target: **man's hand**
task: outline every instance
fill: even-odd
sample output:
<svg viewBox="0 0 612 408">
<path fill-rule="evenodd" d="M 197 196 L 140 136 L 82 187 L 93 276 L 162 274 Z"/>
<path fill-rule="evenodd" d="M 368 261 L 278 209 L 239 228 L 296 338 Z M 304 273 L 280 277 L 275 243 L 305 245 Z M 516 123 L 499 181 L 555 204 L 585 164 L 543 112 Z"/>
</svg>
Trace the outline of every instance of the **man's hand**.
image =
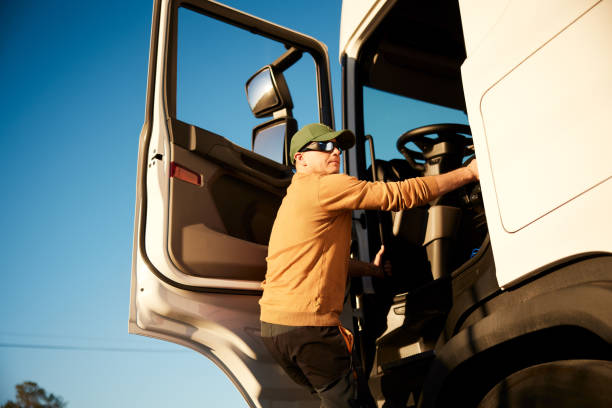
<svg viewBox="0 0 612 408">
<path fill-rule="evenodd" d="M 440 175 L 432 176 L 436 181 L 438 186 L 438 194 L 430 199 L 432 200 L 469 183 L 479 180 L 479 175 L 476 158 L 469 163 L 467 167 L 462 167 Z"/>
<path fill-rule="evenodd" d="M 479 173 L 477 165 L 477 160 L 475 159 L 469 163 L 467 167 L 471 172 L 478 181 L 479 179 Z"/>
<path fill-rule="evenodd" d="M 385 260 L 383 267 L 379 267 L 382 261 L 382 256 L 384 252 L 384 246 L 381 246 L 372 263 L 363 262 L 353 259 L 349 259 L 349 265 L 348 272 L 351 277 L 371 276 L 379 278 L 387 277 L 391 275 L 391 264 L 389 260 Z"/>
<path fill-rule="evenodd" d="M 375 257 L 373 262 L 372 262 L 375 266 L 380 267 L 380 263 L 382 256 L 384 252 L 384 245 L 381 245 L 381 246 L 378 252 Z"/>
<path fill-rule="evenodd" d="M 390 276 L 392 271 L 391 262 L 387 259 L 382 267 L 381 268 L 381 264 L 382 256 L 385 250 L 384 245 L 381 245 L 381 246 L 372 263 L 374 265 L 379 268 L 380 274 L 378 277 L 383 277 Z"/>
</svg>

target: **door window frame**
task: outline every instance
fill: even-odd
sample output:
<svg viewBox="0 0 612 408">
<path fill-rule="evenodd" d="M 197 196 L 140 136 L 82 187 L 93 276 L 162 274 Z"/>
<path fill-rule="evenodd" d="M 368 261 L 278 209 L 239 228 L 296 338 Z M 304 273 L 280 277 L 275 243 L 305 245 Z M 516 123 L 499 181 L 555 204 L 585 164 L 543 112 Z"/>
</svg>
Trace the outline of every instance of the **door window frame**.
<svg viewBox="0 0 612 408">
<path fill-rule="evenodd" d="M 328 54 L 325 45 L 313 38 L 251 15 L 239 11 L 220 4 L 197 0 L 184 1 L 180 0 L 171 0 L 167 45 L 167 52 L 165 60 L 166 71 L 164 74 L 166 111 L 170 118 L 177 119 L 177 98 L 178 22 L 179 8 L 182 7 L 220 21 L 282 43 L 287 47 L 294 47 L 310 54 L 315 62 L 319 121 L 334 129 L 333 103 L 331 87 L 331 79 Z"/>
</svg>

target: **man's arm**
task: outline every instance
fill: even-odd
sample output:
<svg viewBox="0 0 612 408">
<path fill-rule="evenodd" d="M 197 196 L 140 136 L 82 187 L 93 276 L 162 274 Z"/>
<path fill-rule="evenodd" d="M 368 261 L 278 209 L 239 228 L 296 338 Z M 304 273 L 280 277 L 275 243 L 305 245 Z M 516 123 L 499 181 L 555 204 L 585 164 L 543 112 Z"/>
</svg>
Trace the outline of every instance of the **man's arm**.
<svg viewBox="0 0 612 408">
<path fill-rule="evenodd" d="M 351 277 L 371 276 L 381 278 L 391 275 L 391 265 L 388 260 L 383 267 L 380 266 L 382 258 L 382 254 L 384 253 L 384 245 L 382 245 L 375 257 L 374 261 L 371 263 L 364 262 L 350 258 L 349 263 L 348 272 Z"/>
<path fill-rule="evenodd" d="M 384 277 L 384 273 L 380 267 L 374 265 L 374 264 L 361 261 L 354 259 L 349 259 L 349 264 L 348 271 L 350 276 L 353 277 L 371 276 L 378 277 Z"/>
<path fill-rule="evenodd" d="M 463 167 L 441 175 L 410 178 L 396 182 L 370 182 L 354 178 L 344 174 L 334 174 L 320 177 L 318 195 L 320 207 L 328 211 L 364 209 L 374 210 L 397 211 L 423 205 L 446 193 L 478 179 L 478 173 L 475 159 L 467 167 Z"/>
</svg>

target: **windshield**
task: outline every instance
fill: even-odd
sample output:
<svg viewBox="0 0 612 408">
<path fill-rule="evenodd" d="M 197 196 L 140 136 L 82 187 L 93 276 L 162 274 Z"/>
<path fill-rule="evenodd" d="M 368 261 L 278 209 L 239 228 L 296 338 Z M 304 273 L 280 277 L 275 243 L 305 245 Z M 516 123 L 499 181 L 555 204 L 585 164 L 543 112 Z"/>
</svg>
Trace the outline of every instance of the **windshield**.
<svg viewBox="0 0 612 408">
<path fill-rule="evenodd" d="M 396 140 L 407 131 L 422 126 L 440 123 L 451 123 L 468 124 L 468 119 L 466 113 L 462 111 L 428 103 L 364 86 L 363 91 L 364 119 L 364 131 L 366 135 L 372 135 L 374 141 L 376 158 L 386 160 L 404 158 L 396 149 Z M 368 152 L 366 158 L 367 166 L 371 165 Z"/>
</svg>

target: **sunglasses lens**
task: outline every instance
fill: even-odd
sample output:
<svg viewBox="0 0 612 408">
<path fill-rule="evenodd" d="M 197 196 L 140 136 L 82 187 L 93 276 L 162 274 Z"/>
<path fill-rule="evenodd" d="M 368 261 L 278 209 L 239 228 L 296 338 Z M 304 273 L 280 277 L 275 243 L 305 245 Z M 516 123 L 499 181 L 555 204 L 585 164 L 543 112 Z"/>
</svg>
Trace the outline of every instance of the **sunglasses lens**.
<svg viewBox="0 0 612 408">
<path fill-rule="evenodd" d="M 326 141 L 328 142 L 320 142 L 320 143 L 319 147 L 322 148 L 320 149 L 326 152 L 330 152 L 333 151 L 334 147 L 334 143 L 330 141 Z"/>
<path fill-rule="evenodd" d="M 321 151 L 327 152 L 331 152 L 335 149 L 334 148 L 338 147 L 336 143 L 331 141 L 328 141 L 324 142 L 317 142 L 318 146 L 318 149 Z"/>
<path fill-rule="evenodd" d="M 321 141 L 317 142 L 312 142 L 311 144 L 306 146 L 302 151 L 312 150 L 316 151 L 327 152 L 331 152 L 335 149 L 333 148 L 337 148 L 340 150 L 338 146 L 335 142 L 329 141 Z"/>
</svg>

